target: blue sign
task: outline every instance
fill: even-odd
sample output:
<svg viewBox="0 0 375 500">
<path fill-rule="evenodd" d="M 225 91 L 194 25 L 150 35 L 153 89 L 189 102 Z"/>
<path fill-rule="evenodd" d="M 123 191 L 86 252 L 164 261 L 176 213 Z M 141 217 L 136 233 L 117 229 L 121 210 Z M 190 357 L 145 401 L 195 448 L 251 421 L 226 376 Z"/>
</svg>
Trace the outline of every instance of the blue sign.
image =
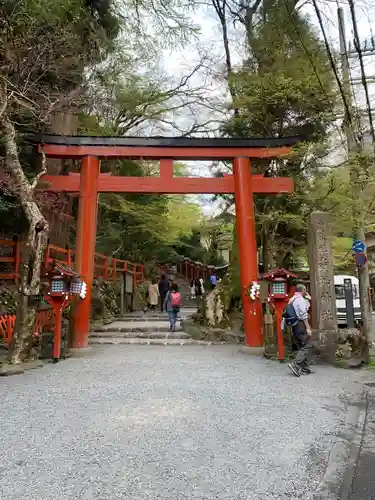
<svg viewBox="0 0 375 500">
<path fill-rule="evenodd" d="M 352 247 L 352 251 L 355 253 L 363 253 L 366 247 L 365 243 L 364 242 L 360 240 L 356 240 L 355 242 L 354 240 Z"/>
</svg>

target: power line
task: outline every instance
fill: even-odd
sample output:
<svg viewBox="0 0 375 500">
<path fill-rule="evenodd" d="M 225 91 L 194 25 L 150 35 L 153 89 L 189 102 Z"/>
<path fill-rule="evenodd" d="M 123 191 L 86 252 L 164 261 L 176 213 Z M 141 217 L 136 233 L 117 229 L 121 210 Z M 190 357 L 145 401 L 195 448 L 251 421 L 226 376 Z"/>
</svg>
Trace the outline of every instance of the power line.
<svg viewBox="0 0 375 500">
<path fill-rule="evenodd" d="M 366 104 L 370 127 L 371 134 L 373 142 L 375 143 L 375 132 L 374 127 L 371 110 L 371 105 L 367 83 L 366 79 L 366 75 L 364 66 L 363 59 L 358 32 L 354 3 L 354 0 L 348 0 L 350 9 L 352 22 L 353 26 L 354 42 L 355 49 L 358 55 L 361 70 L 361 74 L 362 84 L 364 88 L 366 100 Z"/>
<path fill-rule="evenodd" d="M 296 33 L 300 41 L 302 47 L 308 58 L 316 76 L 318 82 L 326 98 L 329 99 L 329 97 L 323 84 L 321 79 L 313 57 L 311 53 L 307 47 L 305 43 L 302 35 L 296 22 L 294 18 L 293 13 L 289 7 L 288 0 L 283 0 L 288 14 L 293 24 Z M 339 127 L 335 121 L 335 126 L 339 134 L 342 135 L 342 131 Z M 343 95 L 342 91 L 340 95 Z M 341 86 L 341 82 L 339 81 L 339 82 Z M 336 74 L 337 76 L 337 71 Z M 347 110 L 347 105 L 346 108 Z"/>
<path fill-rule="evenodd" d="M 344 105 L 348 121 L 351 127 L 353 127 L 352 115 L 347 100 L 340 77 L 339 77 L 335 63 L 328 41 L 326 33 L 324 27 L 321 14 L 317 4 L 316 0 L 312 0 L 313 4 L 319 23 L 323 36 L 325 46 L 330 62 L 331 67 L 335 77 Z M 355 140 L 358 145 L 359 142 L 357 136 L 355 134 Z"/>
<path fill-rule="evenodd" d="M 354 100 L 356 110 L 357 110 L 358 113 L 360 109 L 357 99 L 356 95 L 355 86 L 352 78 L 351 77 L 351 72 L 350 61 L 347 48 L 346 41 L 344 41 L 344 54 L 339 54 L 341 55 L 341 57 L 344 55 L 347 68 L 349 72 L 349 84 L 351 88 L 351 92 Z M 339 16 L 339 33 L 341 30 L 341 33 L 345 33 L 345 28 L 343 25 L 343 20 L 341 16 Z M 358 129 L 362 135 L 362 133 L 360 119 L 361 118 L 357 116 L 357 123 Z M 340 6 L 338 0 L 336 0 L 337 9 L 339 10 Z"/>
</svg>

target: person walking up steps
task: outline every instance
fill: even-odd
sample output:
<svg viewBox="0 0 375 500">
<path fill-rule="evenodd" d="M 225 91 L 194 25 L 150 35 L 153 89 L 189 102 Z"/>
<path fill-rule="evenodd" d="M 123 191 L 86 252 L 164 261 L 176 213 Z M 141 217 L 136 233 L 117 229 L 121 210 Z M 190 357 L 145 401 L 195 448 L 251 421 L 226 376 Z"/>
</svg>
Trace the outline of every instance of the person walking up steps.
<svg viewBox="0 0 375 500">
<path fill-rule="evenodd" d="M 149 284 L 148 293 L 148 299 L 149 305 L 151 310 L 155 310 L 155 309 L 158 304 L 160 294 L 158 284 L 156 279 L 153 279 L 151 284 Z"/>
<path fill-rule="evenodd" d="M 175 331 L 176 325 L 177 317 L 180 311 L 181 305 L 181 296 L 178 290 L 177 284 L 172 284 L 171 289 L 167 294 L 165 298 L 164 304 L 164 308 L 167 312 L 169 317 L 170 327 L 170 331 Z"/>
<path fill-rule="evenodd" d="M 190 291 L 191 299 L 195 300 L 196 296 L 195 282 L 194 278 L 192 281 L 191 279 L 190 286 Z"/>
<path fill-rule="evenodd" d="M 162 313 L 164 309 L 164 305 L 165 299 L 169 289 L 169 282 L 166 276 L 166 275 L 163 274 L 160 280 L 158 285 L 159 289 L 160 301 L 160 308 Z"/>
</svg>

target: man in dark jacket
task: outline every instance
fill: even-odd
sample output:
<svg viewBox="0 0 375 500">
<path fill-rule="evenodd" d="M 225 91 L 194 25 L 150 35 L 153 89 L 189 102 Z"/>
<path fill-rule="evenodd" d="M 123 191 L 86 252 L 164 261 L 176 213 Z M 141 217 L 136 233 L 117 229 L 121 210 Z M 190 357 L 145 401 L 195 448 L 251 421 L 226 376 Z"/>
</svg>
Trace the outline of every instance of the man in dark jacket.
<svg viewBox="0 0 375 500">
<path fill-rule="evenodd" d="M 161 308 L 161 312 L 163 312 L 163 310 L 165 298 L 169 290 L 169 282 L 166 276 L 165 277 L 164 273 L 159 281 L 158 287 L 159 285 L 160 300 Z"/>
<path fill-rule="evenodd" d="M 309 358 L 314 346 L 311 340 L 312 332 L 311 327 L 308 320 L 309 316 L 308 312 L 309 306 L 309 302 L 305 298 L 307 294 L 306 288 L 303 284 L 296 285 L 296 293 L 289 303 L 293 306 L 296 322 L 292 327 L 294 339 L 298 349 L 294 362 L 289 363 L 288 366 L 294 375 L 298 377 L 302 374 L 307 374 L 311 373 L 309 366 Z"/>
</svg>

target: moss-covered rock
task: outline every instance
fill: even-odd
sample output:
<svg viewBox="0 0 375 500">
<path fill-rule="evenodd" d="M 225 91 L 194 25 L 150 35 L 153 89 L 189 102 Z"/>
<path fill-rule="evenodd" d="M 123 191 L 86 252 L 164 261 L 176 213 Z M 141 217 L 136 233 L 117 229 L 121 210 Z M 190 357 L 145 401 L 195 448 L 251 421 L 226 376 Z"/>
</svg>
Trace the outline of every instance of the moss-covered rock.
<svg viewBox="0 0 375 500">
<path fill-rule="evenodd" d="M 193 339 L 198 340 L 202 340 L 212 342 L 219 342 L 232 343 L 239 344 L 244 342 L 244 337 L 243 333 L 234 331 L 230 327 L 224 328 L 210 327 L 207 325 L 201 324 L 195 320 L 197 319 L 193 317 L 190 319 L 186 320 L 185 319 L 183 323 L 184 331 L 190 335 Z"/>
<path fill-rule="evenodd" d="M 196 314 L 192 316 L 188 323 L 184 323 L 185 331 L 191 335 L 194 339 L 218 342 L 228 342 L 241 343 L 244 341 L 243 326 L 243 318 L 242 311 L 231 307 L 231 302 L 229 282 L 225 281 L 218 284 L 216 288 L 200 300 Z"/>
<path fill-rule="evenodd" d="M 352 328 L 345 329 L 340 329 L 337 336 L 336 357 L 336 361 L 343 360 L 349 360 L 354 358 L 362 360 L 364 362 L 368 362 L 368 345 L 367 341 L 365 337 L 358 329 Z"/>
<path fill-rule="evenodd" d="M 133 309 L 136 310 L 141 310 L 147 307 L 147 295 L 148 287 L 150 282 L 148 281 L 144 281 L 146 282 L 139 283 L 135 288 L 133 302 Z"/>
<path fill-rule="evenodd" d="M 107 281 L 100 279 L 94 281 L 93 285 L 92 302 L 92 317 L 94 321 L 102 321 L 105 323 L 111 322 L 115 316 L 119 316 L 120 312 L 121 288 L 119 282 Z"/>
</svg>

